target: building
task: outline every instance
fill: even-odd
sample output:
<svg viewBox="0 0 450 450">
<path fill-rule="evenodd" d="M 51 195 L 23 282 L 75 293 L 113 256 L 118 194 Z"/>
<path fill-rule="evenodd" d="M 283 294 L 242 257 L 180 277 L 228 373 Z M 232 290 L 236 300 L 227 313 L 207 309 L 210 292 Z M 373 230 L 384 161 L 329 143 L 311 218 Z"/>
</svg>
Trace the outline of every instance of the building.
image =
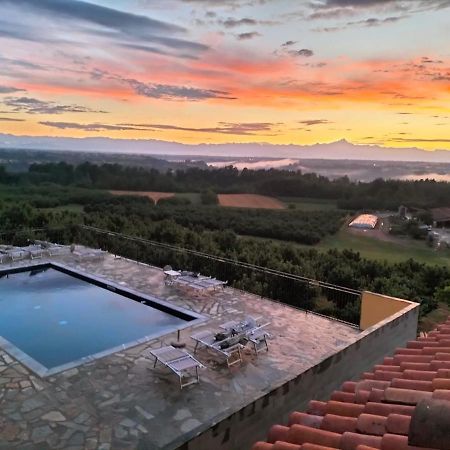
<svg viewBox="0 0 450 450">
<path fill-rule="evenodd" d="M 330 450 L 334 449 L 357 450 L 428 450 L 437 449 L 446 450 L 450 448 L 450 317 L 446 322 L 427 335 L 408 342 L 406 348 L 400 348 L 395 351 L 393 356 L 387 356 L 369 371 L 363 373 L 359 379 L 343 383 L 339 389 L 333 392 L 330 399 L 326 401 L 311 400 L 303 412 L 295 411 L 290 414 L 286 425 L 273 425 L 269 432 L 267 442 L 261 441 L 253 445 L 252 450 Z"/>
<path fill-rule="evenodd" d="M 352 221 L 350 222 L 349 227 L 361 229 L 374 229 L 377 225 L 378 221 L 378 217 L 376 215 L 366 214 L 362 214 L 357 217 Z"/>
<path fill-rule="evenodd" d="M 431 209 L 431 212 L 433 220 L 433 225 L 436 227 L 450 227 L 450 207 L 443 207 L 441 208 L 435 208 Z"/>
</svg>

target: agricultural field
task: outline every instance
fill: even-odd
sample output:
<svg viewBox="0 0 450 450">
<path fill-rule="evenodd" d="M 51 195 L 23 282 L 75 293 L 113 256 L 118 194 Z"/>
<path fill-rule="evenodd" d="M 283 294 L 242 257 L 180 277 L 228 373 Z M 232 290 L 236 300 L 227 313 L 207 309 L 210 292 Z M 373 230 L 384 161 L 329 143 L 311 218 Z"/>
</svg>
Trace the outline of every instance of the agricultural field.
<svg viewBox="0 0 450 450">
<path fill-rule="evenodd" d="M 285 209 L 286 205 L 278 199 L 261 195 L 247 194 L 218 194 L 218 201 L 220 206 L 229 207 L 248 208 L 271 209 Z"/>
<path fill-rule="evenodd" d="M 137 196 L 141 196 L 146 197 L 151 199 L 157 204 L 159 200 L 173 197 L 176 195 L 173 193 L 162 192 L 146 191 L 127 191 L 111 190 L 110 193 L 114 195 Z"/>
</svg>

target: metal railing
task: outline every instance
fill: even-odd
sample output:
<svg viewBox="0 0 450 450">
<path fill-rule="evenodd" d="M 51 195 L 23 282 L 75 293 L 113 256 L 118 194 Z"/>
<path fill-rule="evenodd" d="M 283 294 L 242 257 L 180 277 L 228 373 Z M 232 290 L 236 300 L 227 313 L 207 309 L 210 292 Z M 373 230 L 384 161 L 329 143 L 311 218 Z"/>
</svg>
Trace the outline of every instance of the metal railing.
<svg viewBox="0 0 450 450">
<path fill-rule="evenodd" d="M 106 250 L 113 254 L 160 267 L 169 265 L 174 268 L 197 272 L 226 281 L 230 286 L 265 297 L 308 311 L 317 313 L 355 325 L 359 324 L 361 291 L 356 290 L 273 269 L 236 260 L 204 253 L 196 250 L 180 247 L 135 236 L 131 236 L 86 225 L 56 228 L 43 228 L 13 231 L 0 234 L 0 242 L 23 246 L 30 240 L 39 239 L 65 244 L 75 243 Z"/>
</svg>

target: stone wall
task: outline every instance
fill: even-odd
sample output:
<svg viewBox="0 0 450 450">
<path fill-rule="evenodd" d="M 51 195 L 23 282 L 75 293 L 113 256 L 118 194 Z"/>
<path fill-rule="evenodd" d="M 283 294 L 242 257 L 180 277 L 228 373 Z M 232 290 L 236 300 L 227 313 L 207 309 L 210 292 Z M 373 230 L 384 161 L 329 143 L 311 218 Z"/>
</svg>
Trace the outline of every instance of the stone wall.
<svg viewBox="0 0 450 450">
<path fill-rule="evenodd" d="M 235 413 L 179 448 L 179 450 L 249 450 L 255 441 L 266 439 L 267 432 L 272 425 L 286 423 L 290 412 L 304 410 L 311 399 L 326 400 L 334 390 L 339 389 L 341 384 L 345 381 L 359 378 L 362 372 L 369 370 L 386 356 L 391 355 L 397 347 L 405 346 L 406 341 L 416 338 L 419 309 L 419 305 L 411 302 L 404 310 L 367 329 L 357 336 L 353 342 L 344 346 L 336 352 L 325 357 L 320 363 Z"/>
</svg>

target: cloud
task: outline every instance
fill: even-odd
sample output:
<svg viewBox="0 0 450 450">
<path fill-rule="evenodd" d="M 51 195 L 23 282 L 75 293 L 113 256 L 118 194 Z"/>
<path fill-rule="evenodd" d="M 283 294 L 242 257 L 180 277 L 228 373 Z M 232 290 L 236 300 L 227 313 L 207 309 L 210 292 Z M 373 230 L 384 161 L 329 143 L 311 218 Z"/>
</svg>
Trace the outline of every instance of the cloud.
<svg viewBox="0 0 450 450">
<path fill-rule="evenodd" d="M 285 42 L 280 46 L 283 47 L 288 47 L 296 44 L 298 42 L 296 41 L 289 40 Z"/>
<path fill-rule="evenodd" d="M 220 122 L 214 127 L 186 127 L 167 124 L 139 124 L 127 123 L 113 124 L 91 123 L 84 124 L 73 122 L 65 122 L 43 121 L 39 124 L 46 126 L 61 129 L 74 129 L 92 132 L 105 131 L 145 131 L 168 130 L 201 133 L 213 133 L 233 135 L 256 135 L 262 132 L 268 132 L 273 133 L 273 127 L 280 125 L 280 123 L 259 122 L 251 123 L 236 123 Z"/>
<path fill-rule="evenodd" d="M 249 40 L 259 36 L 261 36 L 261 34 L 260 33 L 255 31 L 256 32 L 249 32 L 238 34 L 237 37 L 238 40 Z"/>
<path fill-rule="evenodd" d="M 146 131 L 148 128 L 141 128 L 133 126 L 118 125 L 114 125 L 97 123 L 93 123 L 83 124 L 72 122 L 41 121 L 39 124 L 50 127 L 61 129 L 74 129 L 93 132 L 104 131 L 127 131 L 131 130 Z"/>
<path fill-rule="evenodd" d="M 87 113 L 91 112 L 104 113 L 104 111 L 96 111 L 86 107 L 77 105 L 67 105 L 44 101 L 29 97 L 7 97 L 1 102 L 6 106 L 10 108 L 14 112 L 23 112 L 29 114 L 60 114 L 68 112 L 81 113 Z"/>
<path fill-rule="evenodd" d="M 12 118 L 6 117 L 0 117 L 0 121 L 9 122 L 21 122 L 26 121 L 23 119 Z"/>
<path fill-rule="evenodd" d="M 231 96 L 228 92 L 219 90 L 205 89 L 187 86 L 182 86 L 141 82 L 134 79 L 122 79 L 122 81 L 129 85 L 133 89 L 136 94 L 143 96 L 157 99 L 174 100 L 179 100 L 196 101 L 212 99 L 223 99 L 232 100 L 236 98 Z"/>
<path fill-rule="evenodd" d="M 394 142 L 412 142 L 431 143 L 450 143 L 450 138 L 398 138 L 392 138 L 388 140 Z"/>
<path fill-rule="evenodd" d="M 257 25 L 258 23 L 259 22 L 253 19 L 247 18 L 237 19 L 229 18 L 221 22 L 226 28 L 232 28 L 240 26 L 246 26 Z"/>
<path fill-rule="evenodd" d="M 326 119 L 310 119 L 312 120 L 307 120 L 299 121 L 298 123 L 307 125 L 308 126 L 319 125 L 323 124 L 327 124 L 334 123 Z"/>
<path fill-rule="evenodd" d="M 259 134 L 263 131 L 267 131 L 271 132 L 274 126 L 280 125 L 280 123 L 260 122 L 252 123 L 237 123 L 219 122 L 216 127 L 203 127 L 199 128 L 187 127 L 181 127 L 172 125 L 160 124 L 147 124 L 147 126 L 152 129 L 167 130 L 173 130 L 206 133 L 233 134 L 234 135 L 250 135 Z M 143 126 L 145 124 L 139 124 Z"/>
<path fill-rule="evenodd" d="M 11 17 L 25 16 L 30 18 L 30 14 L 35 16 L 31 21 L 16 23 L 0 22 L 0 35 L 13 38 L 41 42 L 58 42 L 56 38 L 48 33 L 62 30 L 58 26 L 75 29 L 89 35 L 104 37 L 117 42 L 131 41 L 140 44 L 144 42 L 156 44 L 173 49 L 179 49 L 195 51 L 203 51 L 210 47 L 200 43 L 178 38 L 174 35 L 184 34 L 187 30 L 183 27 L 170 23 L 154 19 L 144 15 L 135 14 L 81 0 L 0 0 L 0 10 L 9 7 L 6 12 L 20 10 L 16 13 L 10 13 Z M 56 25 L 44 30 L 42 29 L 45 19 L 49 20 Z M 67 40 L 67 33 L 62 37 Z"/>
<path fill-rule="evenodd" d="M 7 94 L 24 91 L 26 90 L 10 86 L 6 86 L 0 85 L 0 94 Z"/>
<path fill-rule="evenodd" d="M 289 49 L 288 54 L 292 56 L 305 57 L 310 57 L 314 55 L 314 53 L 312 50 L 308 49 L 301 49 L 299 50 L 290 50 Z"/>
<path fill-rule="evenodd" d="M 363 13 L 368 10 L 373 11 L 388 12 L 397 11 L 414 14 L 430 10 L 438 10 L 450 7 L 450 0 L 410 0 L 406 1 L 392 0 L 324 0 L 320 2 L 311 3 L 312 11 L 308 19 L 334 19 L 348 16 L 352 16 Z M 391 20 L 386 20 L 385 24 Z M 342 29 L 342 27 L 337 27 L 337 29 Z"/>
<path fill-rule="evenodd" d="M 34 0 L 0 0 L 0 5 L 8 5 L 19 6 L 39 12 L 70 20 L 86 22 L 97 25 L 129 35 L 134 36 L 138 35 L 142 37 L 154 33 L 173 33 L 185 31 L 185 29 L 181 27 L 144 16 L 125 12 L 115 9 L 80 0 L 40 0 L 37 2 Z"/>
</svg>

